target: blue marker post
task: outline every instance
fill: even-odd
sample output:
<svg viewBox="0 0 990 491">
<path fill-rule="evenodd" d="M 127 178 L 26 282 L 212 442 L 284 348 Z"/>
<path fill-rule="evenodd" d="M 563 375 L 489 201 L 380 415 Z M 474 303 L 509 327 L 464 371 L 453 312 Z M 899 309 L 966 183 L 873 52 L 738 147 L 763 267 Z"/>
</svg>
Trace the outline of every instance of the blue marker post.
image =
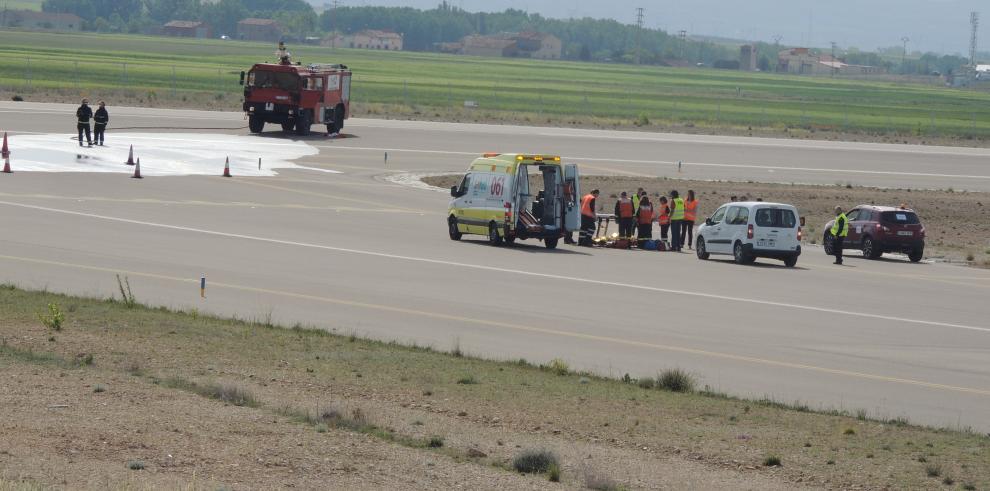
<svg viewBox="0 0 990 491">
<path fill-rule="evenodd" d="M 388 158 L 388 151 L 384 152 L 384 166 L 386 166 L 387 168 Z"/>
<path fill-rule="evenodd" d="M 200 282 L 201 298 L 205 298 L 206 279 L 205 275 L 200 278 Z"/>
</svg>

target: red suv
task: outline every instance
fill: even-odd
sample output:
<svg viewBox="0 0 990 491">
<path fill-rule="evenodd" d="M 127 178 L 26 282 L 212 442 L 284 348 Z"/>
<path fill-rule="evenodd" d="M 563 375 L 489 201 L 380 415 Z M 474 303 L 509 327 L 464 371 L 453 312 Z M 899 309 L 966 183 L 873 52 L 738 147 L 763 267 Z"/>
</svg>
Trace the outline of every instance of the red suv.
<svg viewBox="0 0 990 491">
<path fill-rule="evenodd" d="M 887 252 L 901 252 L 907 254 L 912 263 L 922 260 L 924 249 L 925 229 L 914 211 L 903 206 L 899 207 L 860 205 L 848 212 L 849 232 L 843 244 L 843 249 L 861 249 L 865 258 L 875 259 Z M 834 219 L 825 225 L 823 243 L 826 254 L 833 255 L 833 238 L 831 231 Z"/>
</svg>

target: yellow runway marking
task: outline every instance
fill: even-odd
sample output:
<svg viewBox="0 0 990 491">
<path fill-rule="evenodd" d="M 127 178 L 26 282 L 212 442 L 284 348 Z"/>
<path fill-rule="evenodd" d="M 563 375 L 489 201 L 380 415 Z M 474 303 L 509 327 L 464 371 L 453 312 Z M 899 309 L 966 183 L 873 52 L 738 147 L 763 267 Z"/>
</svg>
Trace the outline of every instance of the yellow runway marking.
<svg viewBox="0 0 990 491">
<path fill-rule="evenodd" d="M 211 287 L 266 294 L 407 315 L 412 315 L 450 321 L 577 339 L 701 356 L 781 368 L 795 369 L 876 381 L 908 385 L 985 396 L 990 396 L 990 390 L 950 385 L 811 365 L 691 348 L 552 329 L 419 310 L 350 300 L 217 282 L 210 282 Z M 156 274 L 24 257 L 0 255 L 0 259 L 110 273 L 121 273 L 129 275 L 184 283 L 197 284 L 198 280 Z"/>
</svg>

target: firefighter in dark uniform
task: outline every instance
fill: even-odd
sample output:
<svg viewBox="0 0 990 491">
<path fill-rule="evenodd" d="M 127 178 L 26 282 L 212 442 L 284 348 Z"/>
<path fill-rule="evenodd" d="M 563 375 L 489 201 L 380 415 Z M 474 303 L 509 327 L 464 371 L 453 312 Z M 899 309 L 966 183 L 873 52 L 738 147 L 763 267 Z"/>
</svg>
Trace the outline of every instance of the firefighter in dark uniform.
<svg viewBox="0 0 990 491">
<path fill-rule="evenodd" d="M 92 146 L 92 142 L 90 126 L 90 120 L 93 116 L 93 111 L 88 105 L 88 100 L 83 98 L 81 105 L 77 110 L 76 114 L 77 118 L 77 125 L 79 146 L 83 146 L 83 133 L 85 132 L 86 141 L 88 146 Z"/>
<path fill-rule="evenodd" d="M 588 194 L 582 197 L 581 202 L 581 229 L 579 233 L 579 241 L 578 245 L 591 246 L 593 237 L 596 232 L 596 200 L 600 193 L 598 189 L 594 189 Z"/>
<path fill-rule="evenodd" d="M 94 115 L 94 141 L 97 145 L 102 146 L 104 145 L 104 139 L 105 131 L 109 121 L 109 116 L 105 106 L 105 102 L 100 100 L 98 109 Z"/>
<path fill-rule="evenodd" d="M 833 252 L 835 256 L 834 264 L 840 265 L 843 264 L 843 251 L 844 239 L 848 236 L 849 228 L 848 220 L 840 207 L 836 205 L 835 210 L 836 217 L 830 230 L 833 240 Z"/>
</svg>

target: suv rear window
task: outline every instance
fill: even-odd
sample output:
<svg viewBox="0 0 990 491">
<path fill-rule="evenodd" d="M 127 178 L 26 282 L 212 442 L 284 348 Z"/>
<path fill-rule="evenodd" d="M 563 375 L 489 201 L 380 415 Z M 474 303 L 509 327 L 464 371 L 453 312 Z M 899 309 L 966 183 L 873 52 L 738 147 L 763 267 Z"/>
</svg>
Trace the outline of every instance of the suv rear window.
<svg viewBox="0 0 990 491">
<path fill-rule="evenodd" d="M 764 227 L 794 228 L 797 220 L 792 210 L 775 208 L 761 208 L 756 211 L 756 225 Z"/>
<path fill-rule="evenodd" d="M 916 214 L 912 212 L 902 211 L 886 211 L 881 213 L 881 220 L 886 223 L 899 224 L 919 224 L 920 222 Z"/>
</svg>

